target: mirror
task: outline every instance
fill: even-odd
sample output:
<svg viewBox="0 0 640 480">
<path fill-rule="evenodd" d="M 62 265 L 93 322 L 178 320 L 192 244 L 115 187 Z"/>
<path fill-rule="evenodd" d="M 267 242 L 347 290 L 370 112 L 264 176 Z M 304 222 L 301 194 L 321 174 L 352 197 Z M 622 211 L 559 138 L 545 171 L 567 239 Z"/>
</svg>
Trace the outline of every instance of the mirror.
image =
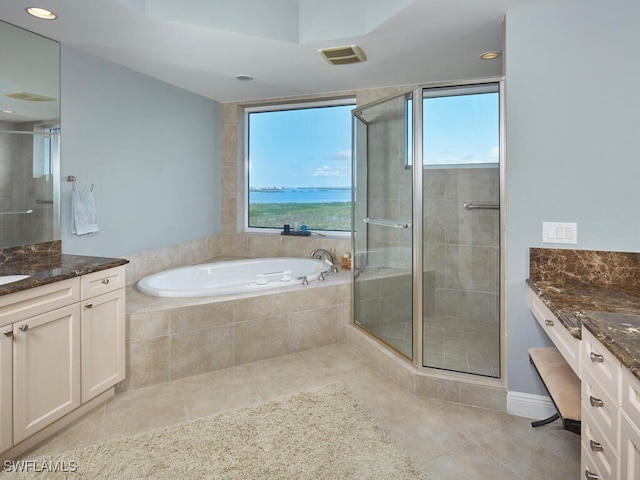
<svg viewBox="0 0 640 480">
<path fill-rule="evenodd" d="M 60 99 L 60 48 L 57 42 L 0 21 L 0 248 L 60 240 L 59 192 Z"/>
</svg>

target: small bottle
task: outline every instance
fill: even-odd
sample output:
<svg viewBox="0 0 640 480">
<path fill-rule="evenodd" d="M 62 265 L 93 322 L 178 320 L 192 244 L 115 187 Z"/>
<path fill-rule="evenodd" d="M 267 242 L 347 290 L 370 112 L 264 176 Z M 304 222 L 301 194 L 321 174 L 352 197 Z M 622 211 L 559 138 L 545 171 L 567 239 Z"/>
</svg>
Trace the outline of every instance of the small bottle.
<svg viewBox="0 0 640 480">
<path fill-rule="evenodd" d="M 351 253 L 349 252 L 347 252 L 343 255 L 342 260 L 342 268 L 345 269 L 351 269 Z"/>
</svg>

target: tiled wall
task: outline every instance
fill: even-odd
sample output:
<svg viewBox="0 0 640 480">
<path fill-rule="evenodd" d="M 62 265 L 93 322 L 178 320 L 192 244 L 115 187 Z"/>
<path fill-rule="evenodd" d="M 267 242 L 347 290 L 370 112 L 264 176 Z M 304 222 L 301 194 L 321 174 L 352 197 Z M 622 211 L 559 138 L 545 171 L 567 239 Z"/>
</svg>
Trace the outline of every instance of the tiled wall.
<svg viewBox="0 0 640 480">
<path fill-rule="evenodd" d="M 425 270 L 435 272 L 435 314 L 486 322 L 499 323 L 499 210 L 465 210 L 464 203 L 499 204 L 499 169 L 494 167 L 476 168 L 424 169 L 424 258 Z"/>
<path fill-rule="evenodd" d="M 5 131 L 28 130 L 33 128 L 33 124 L 16 124 L 5 122 L 0 122 L 0 212 L 11 212 L 33 210 L 32 214 L 22 214 L 0 215 L 0 245 L 9 246 L 17 246 L 52 241 L 53 237 L 54 224 L 53 205 L 49 203 L 36 203 L 36 200 L 53 201 L 53 181 L 52 176 L 34 175 L 33 161 L 34 139 L 33 135 L 1 133 Z"/>
<path fill-rule="evenodd" d="M 169 307 L 149 311 L 149 308 L 138 308 L 139 312 L 127 314 L 127 379 L 118 386 L 119 391 L 147 386 L 176 379 L 317 347 L 337 342 L 342 334 L 342 328 L 351 322 L 351 312 L 349 274 L 331 276 L 324 282 L 313 282 L 308 286 L 252 297 L 187 306 Z M 145 300 L 130 287 L 128 293 L 132 302 L 140 306 Z"/>
</svg>

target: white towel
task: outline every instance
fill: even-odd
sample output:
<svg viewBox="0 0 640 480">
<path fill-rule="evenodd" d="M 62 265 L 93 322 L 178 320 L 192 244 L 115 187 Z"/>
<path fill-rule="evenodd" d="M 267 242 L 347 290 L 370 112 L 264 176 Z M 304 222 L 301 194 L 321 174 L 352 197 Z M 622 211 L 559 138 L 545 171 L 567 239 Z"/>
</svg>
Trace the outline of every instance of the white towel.
<svg viewBox="0 0 640 480">
<path fill-rule="evenodd" d="M 71 223 L 72 233 L 76 235 L 82 235 L 92 233 L 98 231 L 97 216 L 95 202 L 92 190 L 87 187 L 78 187 L 72 191 L 72 200 Z"/>
</svg>

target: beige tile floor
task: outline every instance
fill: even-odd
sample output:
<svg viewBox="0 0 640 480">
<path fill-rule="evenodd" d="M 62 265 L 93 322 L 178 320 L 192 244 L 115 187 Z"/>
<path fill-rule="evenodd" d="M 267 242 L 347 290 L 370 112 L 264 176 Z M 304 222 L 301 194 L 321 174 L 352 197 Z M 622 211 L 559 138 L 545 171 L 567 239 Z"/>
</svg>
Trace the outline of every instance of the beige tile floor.
<svg viewBox="0 0 640 480">
<path fill-rule="evenodd" d="M 500 377 L 499 346 L 499 329 L 497 325 L 460 319 L 454 317 L 434 316 L 424 317 L 424 365 L 429 367 L 492 377 Z M 413 329 L 412 322 L 403 321 L 380 326 L 372 329 L 371 332 L 388 343 L 408 357 L 412 356 L 412 345 Z"/>
<path fill-rule="evenodd" d="M 347 386 L 357 400 L 433 480 L 447 480 L 472 479 L 476 480 L 527 479 L 563 480 L 579 478 L 580 437 L 563 430 L 556 424 L 534 429 L 530 427 L 529 420 L 495 411 L 436 400 L 415 397 L 401 389 L 352 348 L 343 343 L 328 346 L 118 394 L 25 456 L 56 452 L 124 435 L 128 435 L 161 426 L 182 422 L 234 408 L 256 404 L 326 383 L 340 382 Z"/>
</svg>

